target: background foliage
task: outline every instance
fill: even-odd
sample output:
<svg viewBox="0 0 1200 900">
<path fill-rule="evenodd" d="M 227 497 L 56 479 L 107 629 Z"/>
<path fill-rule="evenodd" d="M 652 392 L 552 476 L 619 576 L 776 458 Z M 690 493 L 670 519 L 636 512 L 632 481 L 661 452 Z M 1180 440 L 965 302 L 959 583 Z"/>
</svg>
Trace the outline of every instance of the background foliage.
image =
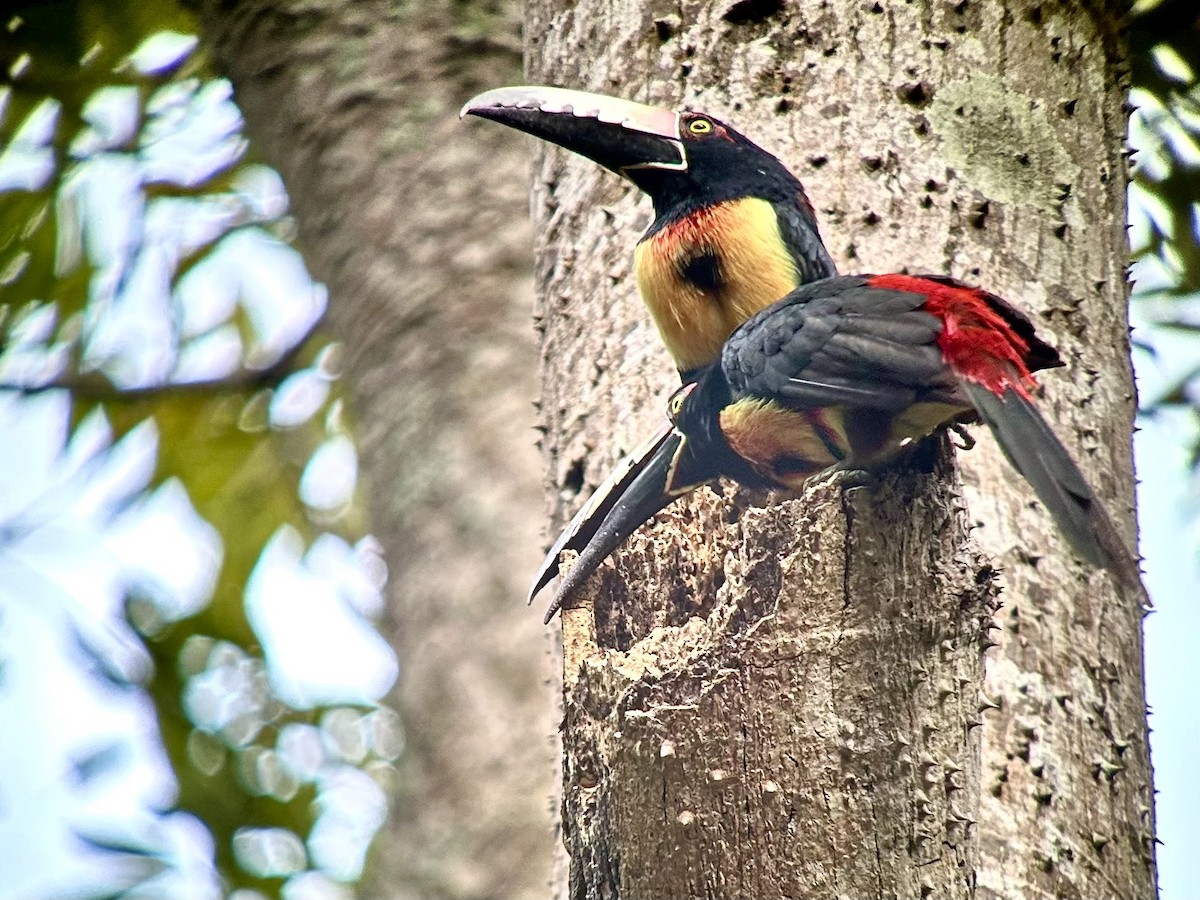
<svg viewBox="0 0 1200 900">
<path fill-rule="evenodd" d="M 1130 34 L 1132 72 L 1130 142 L 1135 151 L 1134 179 L 1129 192 L 1135 314 L 1144 331 L 1141 344 L 1153 354 L 1160 346 L 1176 347 L 1173 337 L 1196 338 L 1200 323 L 1196 308 L 1200 286 L 1200 39 L 1200 14 L 1189 0 L 1134 3 Z M 1141 398 L 1143 412 L 1156 412 L 1164 408 L 1196 406 L 1200 359 L 1190 364 L 1172 366 L 1163 383 Z M 1185 356 L 1193 355 L 1185 344 L 1180 348 Z"/>
<path fill-rule="evenodd" d="M 337 348 L 316 330 L 326 299 L 291 245 L 286 194 L 276 173 L 251 161 L 228 84 L 208 73 L 188 17 L 172 3 L 78 3 L 33 4 L 8 20 L 0 66 L 10 76 L 0 99 L 0 322 L 0 411 L 5 437 L 0 474 L 0 634 L 11 677 L 0 688 L 15 707 L 24 686 L 61 720 L 55 729 L 25 721 L 23 740 L 31 747 L 62 741 L 68 798 L 43 785 L 27 791 L 19 782 L 44 767 L 14 750 L 1 778 L 6 795 L 52 806 L 67 821 L 30 829 L 29 810 L 5 801 L 0 856 L 5 888 L 27 896 L 57 893 L 216 896 L 243 888 L 264 896 L 339 896 L 359 876 L 369 840 L 384 819 L 385 793 L 401 737 L 393 714 L 375 703 L 395 678 L 395 660 L 365 619 L 380 611 L 382 558 L 364 528 L 357 492 L 355 452 L 338 382 Z M 30 843 L 55 844 L 74 864 L 38 870 L 20 849 Z M 35 660 L 20 652 L 33 636 L 50 650 Z"/>
<path fill-rule="evenodd" d="M 252 160 L 227 83 L 209 73 L 186 10 L 171 2 L 56 1 L 28 4 L 6 21 L 0 42 L 0 393 L 0 713 L 10 725 L 0 756 L 0 892 L 17 896 L 201 895 L 318 897 L 348 894 L 379 824 L 402 736 L 393 715 L 378 703 L 396 677 L 395 659 L 367 621 L 379 611 L 385 573 L 362 516 L 351 420 L 342 401 L 337 348 L 318 329 L 326 298 L 291 245 L 286 196 L 277 174 Z M 1192 0 L 1137 3 L 1131 22 L 1135 180 L 1129 196 L 1143 365 L 1162 370 L 1144 408 L 1193 416 L 1200 385 L 1200 314 L 1200 33 Z"/>
</svg>

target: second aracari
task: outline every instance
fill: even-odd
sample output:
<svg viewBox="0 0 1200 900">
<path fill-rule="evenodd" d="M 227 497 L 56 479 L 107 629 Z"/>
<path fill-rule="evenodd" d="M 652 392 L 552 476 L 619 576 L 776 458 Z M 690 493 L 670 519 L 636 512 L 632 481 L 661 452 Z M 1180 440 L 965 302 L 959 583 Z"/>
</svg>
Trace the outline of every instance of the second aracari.
<svg viewBox="0 0 1200 900">
<path fill-rule="evenodd" d="M 1089 565 L 1108 568 L 1121 585 L 1144 597 L 1137 562 L 1069 454 L 1036 407 L 1034 371 L 1063 365 L 1056 351 L 1037 336 L 1029 319 L 1001 298 L 949 278 L 932 276 L 860 275 L 834 278 L 801 287 L 746 322 L 725 343 L 719 361 L 675 393 L 668 406 L 672 429 L 647 450 L 640 464 L 614 481 L 600 521 L 594 523 L 580 556 L 562 581 L 546 617 L 546 622 L 608 556 L 647 519 L 676 499 L 722 475 L 752 487 L 798 491 L 813 475 L 833 469 L 870 469 L 896 456 L 906 447 L 949 424 L 981 420 L 990 427 L 1006 457 L 1032 487 L 1077 555 Z"/>
</svg>

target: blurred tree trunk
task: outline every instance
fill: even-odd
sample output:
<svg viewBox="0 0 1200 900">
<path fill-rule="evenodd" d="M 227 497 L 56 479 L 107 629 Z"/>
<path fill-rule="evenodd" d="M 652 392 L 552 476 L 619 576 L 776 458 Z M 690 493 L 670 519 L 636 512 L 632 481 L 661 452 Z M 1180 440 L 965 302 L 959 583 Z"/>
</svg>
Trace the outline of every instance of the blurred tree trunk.
<svg viewBox="0 0 1200 900">
<path fill-rule="evenodd" d="M 1152 799 L 1143 696 L 1139 606 L 1072 560 L 1027 487 L 978 428 L 979 447 L 954 454 L 946 442 L 860 489 L 816 484 L 798 501 L 775 503 L 739 490 L 723 501 L 704 491 L 643 529 L 594 580 L 583 606 L 565 614 L 564 840 L 571 874 L 558 893 L 573 898 L 695 896 L 1148 897 L 1154 894 Z M 528 79 L 710 110 L 780 154 L 807 183 L 832 250 L 847 271 L 942 271 L 982 284 L 1026 308 L 1069 366 L 1045 376 L 1047 414 L 1133 540 L 1130 420 L 1134 409 L 1126 330 L 1124 53 L 1115 16 L 1097 6 L 1047 2 L 873 3 L 860 0 L 797 4 L 743 0 L 673 9 L 643 2 L 529 0 L 526 21 Z M 658 418 L 675 379 L 629 279 L 633 242 L 649 216 L 645 200 L 589 163 L 546 149 L 533 188 L 543 335 L 542 384 L 548 467 L 560 520 Z"/>
<path fill-rule="evenodd" d="M 542 514 L 533 434 L 536 354 L 530 322 L 529 233 L 526 196 L 528 151 L 519 135 L 502 129 L 473 130 L 457 122 L 457 108 L 472 92 L 520 77 L 515 2 L 424 2 L 399 5 L 381 0 L 251 0 L 206 3 L 203 24 L 218 65 L 231 79 L 256 151 L 282 173 L 290 194 L 309 268 L 331 289 L 329 323 L 343 343 L 359 429 L 363 479 L 390 570 L 390 628 L 402 670 L 396 698 L 407 730 L 392 822 L 378 843 L 367 897 L 545 897 L 550 868 L 551 708 L 545 685 L 550 669 L 542 625 L 519 601 L 538 554 Z"/>
</svg>

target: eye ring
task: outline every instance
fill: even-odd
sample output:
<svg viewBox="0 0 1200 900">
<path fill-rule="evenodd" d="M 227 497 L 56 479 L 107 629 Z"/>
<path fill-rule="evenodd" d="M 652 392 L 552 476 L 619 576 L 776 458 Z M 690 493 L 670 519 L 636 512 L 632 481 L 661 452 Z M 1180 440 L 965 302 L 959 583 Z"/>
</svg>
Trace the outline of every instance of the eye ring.
<svg viewBox="0 0 1200 900">
<path fill-rule="evenodd" d="M 668 418 L 676 424 L 683 411 L 684 402 L 690 393 L 694 385 L 686 385 L 676 391 L 668 400 L 667 409 Z"/>
<path fill-rule="evenodd" d="M 713 123 L 708 118 L 698 117 L 691 120 L 688 124 L 688 131 L 695 135 L 706 135 L 712 133 L 714 129 Z"/>
</svg>

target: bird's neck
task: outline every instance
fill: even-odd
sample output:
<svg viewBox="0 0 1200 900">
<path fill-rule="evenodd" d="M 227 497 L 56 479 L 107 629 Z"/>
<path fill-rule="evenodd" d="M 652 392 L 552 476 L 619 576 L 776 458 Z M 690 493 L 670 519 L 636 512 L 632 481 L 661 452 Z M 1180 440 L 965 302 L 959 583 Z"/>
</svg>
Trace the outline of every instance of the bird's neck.
<svg viewBox="0 0 1200 900">
<path fill-rule="evenodd" d="M 800 270 L 783 237 L 774 204 L 758 197 L 742 197 L 659 216 L 638 245 L 635 261 L 638 286 L 665 343 L 681 373 L 715 363 L 726 339 L 740 323 L 800 285 Z"/>
</svg>

